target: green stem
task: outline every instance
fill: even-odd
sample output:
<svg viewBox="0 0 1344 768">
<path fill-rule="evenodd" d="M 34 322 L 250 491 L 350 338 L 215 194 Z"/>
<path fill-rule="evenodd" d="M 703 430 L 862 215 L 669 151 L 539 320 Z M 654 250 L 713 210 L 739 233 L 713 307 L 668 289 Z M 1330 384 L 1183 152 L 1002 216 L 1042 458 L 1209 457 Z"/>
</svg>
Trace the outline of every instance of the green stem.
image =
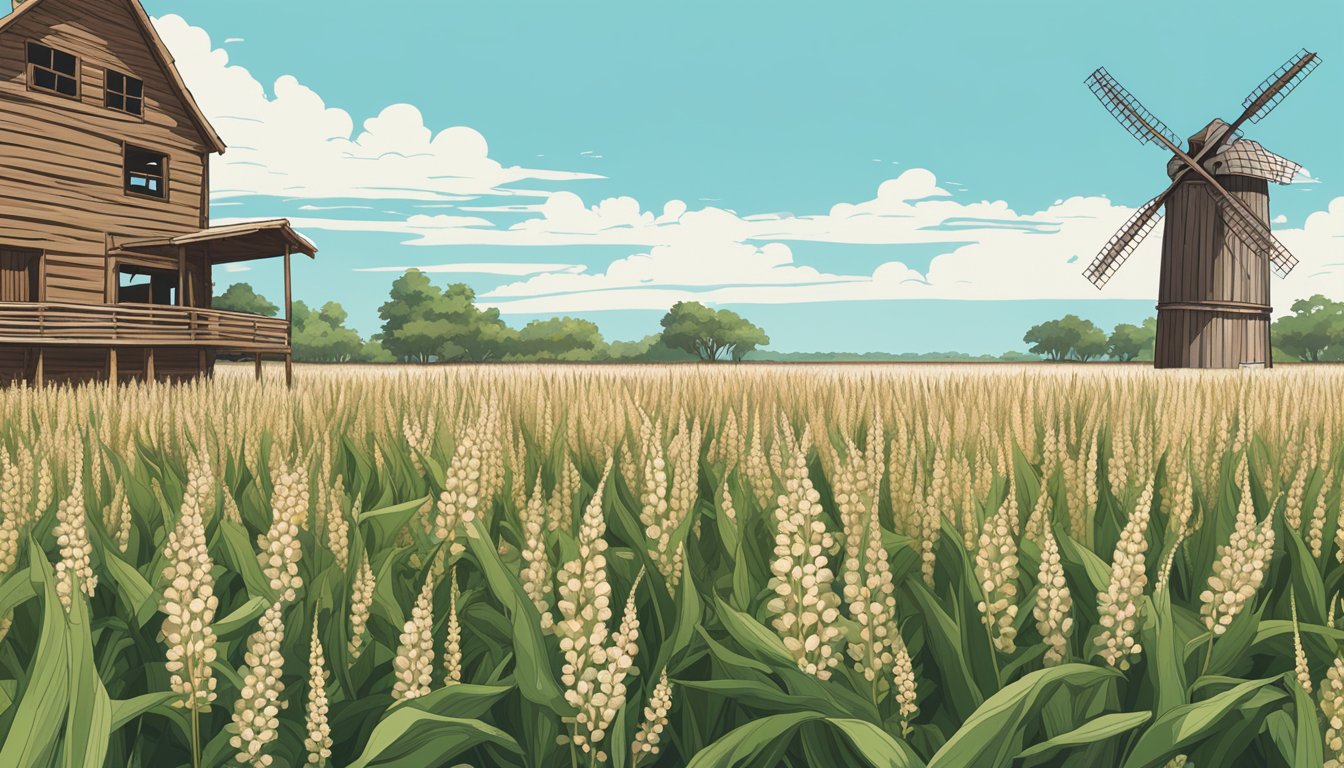
<svg viewBox="0 0 1344 768">
<path fill-rule="evenodd" d="M 201 762 L 199 710 L 193 705 L 191 709 L 192 741 L 192 762 L 193 768 L 200 768 Z"/>
<path fill-rule="evenodd" d="M 1210 630 L 1210 635 L 1206 650 L 1205 658 L 1201 669 L 1200 676 L 1204 676 L 1207 672 L 1211 659 L 1215 635 Z"/>
<path fill-rule="evenodd" d="M 997 658 L 997 650 L 994 644 L 992 632 L 989 622 L 982 622 L 984 625 L 989 646 L 989 653 L 993 667 L 997 690 L 1002 688 L 1001 670 Z"/>
</svg>

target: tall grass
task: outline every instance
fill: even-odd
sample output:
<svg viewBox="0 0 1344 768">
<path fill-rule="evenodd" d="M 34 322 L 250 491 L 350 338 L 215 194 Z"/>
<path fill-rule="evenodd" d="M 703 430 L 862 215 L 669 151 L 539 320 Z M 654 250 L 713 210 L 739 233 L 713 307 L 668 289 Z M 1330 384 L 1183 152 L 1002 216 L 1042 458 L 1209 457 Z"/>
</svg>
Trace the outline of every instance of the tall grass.
<svg viewBox="0 0 1344 768">
<path fill-rule="evenodd" d="M 295 391 L 225 368 L 209 383 L 0 391 L 0 765 L 547 766 L 759 765 L 992 766 L 1336 765 L 1344 758 L 1340 599 L 1344 570 L 1344 373 L 1330 369 L 1208 374 L 1028 367 L 712 367 L 550 368 L 497 366 L 431 369 L 302 368 Z"/>
</svg>

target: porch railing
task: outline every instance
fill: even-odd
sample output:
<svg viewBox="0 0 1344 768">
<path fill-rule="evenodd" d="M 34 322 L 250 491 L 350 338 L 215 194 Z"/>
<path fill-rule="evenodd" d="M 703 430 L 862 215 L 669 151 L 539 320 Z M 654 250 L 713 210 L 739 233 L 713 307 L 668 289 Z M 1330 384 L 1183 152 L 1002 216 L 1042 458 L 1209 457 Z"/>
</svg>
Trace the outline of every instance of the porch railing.
<svg viewBox="0 0 1344 768">
<path fill-rule="evenodd" d="M 200 308 L 143 304 L 111 304 L 107 305 L 42 302 L 0 302 L 0 345 L 61 346 L 176 346 L 264 352 L 288 352 L 288 321 L 253 314 Z"/>
</svg>

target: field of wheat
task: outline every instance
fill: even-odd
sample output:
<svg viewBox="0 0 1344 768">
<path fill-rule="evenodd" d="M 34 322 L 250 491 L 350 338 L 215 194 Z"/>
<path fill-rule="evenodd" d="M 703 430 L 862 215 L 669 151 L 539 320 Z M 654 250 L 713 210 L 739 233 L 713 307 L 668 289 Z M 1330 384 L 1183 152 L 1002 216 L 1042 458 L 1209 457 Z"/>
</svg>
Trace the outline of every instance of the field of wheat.
<svg viewBox="0 0 1344 768">
<path fill-rule="evenodd" d="M 1201 374 L 1104 367 L 880 366 L 550 368 L 497 366 L 420 369 L 301 368 L 295 390 L 223 366 L 212 382 L 0 391 L 0 765 L 9 766 L 653 766 L 1338 766 L 1344 757 L 1344 631 L 1335 628 L 1344 574 L 1344 371 L 1327 369 Z"/>
</svg>

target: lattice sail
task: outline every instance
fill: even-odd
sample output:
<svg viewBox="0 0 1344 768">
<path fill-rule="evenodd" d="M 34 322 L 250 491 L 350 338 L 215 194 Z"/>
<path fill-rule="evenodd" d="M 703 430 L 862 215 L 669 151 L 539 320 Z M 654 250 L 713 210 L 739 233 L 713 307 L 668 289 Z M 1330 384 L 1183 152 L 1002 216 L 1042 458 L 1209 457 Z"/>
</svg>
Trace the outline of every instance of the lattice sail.
<svg viewBox="0 0 1344 768">
<path fill-rule="evenodd" d="M 1265 117 L 1320 64 L 1320 59 L 1316 54 L 1303 49 L 1286 62 L 1267 78 L 1243 101 L 1243 105 L 1250 113 L 1247 119 L 1256 124 Z"/>
<path fill-rule="evenodd" d="M 1225 196 L 1210 190 L 1222 215 L 1224 225 L 1235 237 L 1256 251 L 1268 256 L 1273 272 L 1281 278 L 1286 277 L 1299 262 L 1272 234 L 1266 225 L 1249 213 L 1240 205 L 1231 201 Z"/>
<path fill-rule="evenodd" d="M 1132 254 L 1160 220 L 1163 214 L 1162 206 L 1166 192 L 1138 209 L 1132 217 L 1112 237 L 1085 271 L 1084 275 L 1099 289 L 1103 288 L 1118 269 Z"/>
<path fill-rule="evenodd" d="M 1228 170 L 1223 172 L 1247 175 L 1285 185 L 1291 184 L 1301 169 L 1300 165 L 1288 159 L 1268 151 L 1255 141 L 1243 140 L 1229 145 L 1215 157 L 1217 161 L 1221 161 Z"/>
<path fill-rule="evenodd" d="M 1176 134 L 1147 109 L 1109 74 L 1105 68 L 1098 68 L 1085 81 L 1090 90 L 1113 117 L 1141 144 L 1158 143 L 1148 128 L 1144 126 L 1145 122 L 1177 147 L 1183 142 Z"/>
</svg>

